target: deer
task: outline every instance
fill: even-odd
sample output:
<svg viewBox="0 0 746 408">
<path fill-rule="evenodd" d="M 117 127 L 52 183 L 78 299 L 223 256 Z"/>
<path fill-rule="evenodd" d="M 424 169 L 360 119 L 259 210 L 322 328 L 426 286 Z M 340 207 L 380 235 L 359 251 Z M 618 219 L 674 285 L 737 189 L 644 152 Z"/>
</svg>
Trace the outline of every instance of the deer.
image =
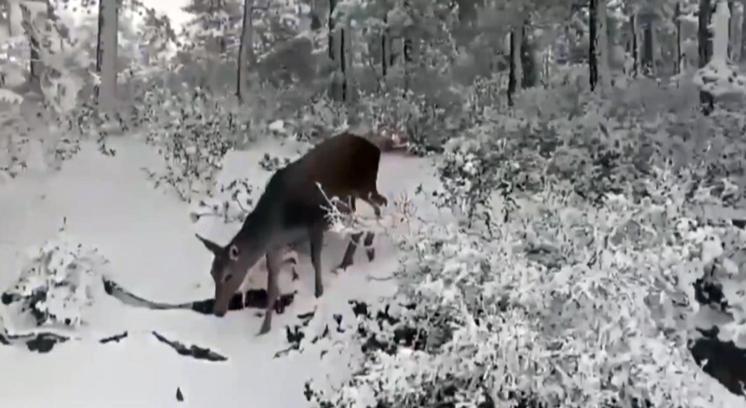
<svg viewBox="0 0 746 408">
<path fill-rule="evenodd" d="M 195 235 L 213 255 L 210 272 L 215 285 L 213 315 L 223 317 L 227 311 L 230 299 L 244 280 L 249 270 L 264 256 L 266 260 L 268 300 L 263 321 L 258 336 L 270 331 L 273 312 L 279 293 L 276 275 L 280 268 L 282 255 L 291 245 L 305 238 L 309 239 L 311 261 L 314 271 L 314 294 L 317 299 L 324 293 L 321 273 L 323 236 L 331 224 L 325 207 L 330 203 L 327 197 L 337 197 L 335 208 L 344 214 L 354 213 L 356 199 L 361 199 L 373 208 L 375 216 L 380 218 L 381 212 L 380 207 L 388 204 L 388 200 L 377 191 L 377 181 L 381 152 L 378 145 L 362 136 L 345 131 L 329 138 L 316 145 L 304 155 L 276 171 L 269 179 L 253 210 L 248 214 L 239 230 L 226 246 L 221 246 L 197 234 Z M 350 240 L 338 268 L 343 270 L 352 265 L 355 252 L 363 232 L 355 232 L 350 235 Z M 365 238 L 366 247 L 372 244 L 374 233 L 368 231 Z M 371 262 L 376 254 L 369 250 L 368 258 Z"/>
</svg>

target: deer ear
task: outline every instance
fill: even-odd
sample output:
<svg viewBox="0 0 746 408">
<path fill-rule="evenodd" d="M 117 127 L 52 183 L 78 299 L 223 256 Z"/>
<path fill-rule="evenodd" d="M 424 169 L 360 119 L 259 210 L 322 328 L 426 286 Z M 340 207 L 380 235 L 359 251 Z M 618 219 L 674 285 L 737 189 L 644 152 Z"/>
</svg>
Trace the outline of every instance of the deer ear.
<svg viewBox="0 0 746 408">
<path fill-rule="evenodd" d="M 218 245 L 204 238 L 197 234 L 195 234 L 195 235 L 199 241 L 200 240 L 207 249 L 216 255 L 222 252 L 223 248 Z"/>
<path fill-rule="evenodd" d="M 231 245 L 229 249 L 229 258 L 231 261 L 235 261 L 238 259 L 239 253 L 240 252 L 238 247 L 234 244 L 235 245 Z"/>
</svg>

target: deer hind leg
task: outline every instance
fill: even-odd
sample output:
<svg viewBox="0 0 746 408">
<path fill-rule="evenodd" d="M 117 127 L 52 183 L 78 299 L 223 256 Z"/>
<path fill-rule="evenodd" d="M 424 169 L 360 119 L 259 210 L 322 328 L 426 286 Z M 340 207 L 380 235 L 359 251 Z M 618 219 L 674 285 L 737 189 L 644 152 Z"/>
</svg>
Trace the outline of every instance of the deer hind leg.
<svg viewBox="0 0 746 408">
<path fill-rule="evenodd" d="M 364 242 L 363 242 L 369 262 L 372 262 L 375 258 L 375 248 L 373 247 L 373 243 L 375 235 L 373 232 L 368 231 L 365 236 Z"/>
<path fill-rule="evenodd" d="M 259 335 L 263 335 L 270 331 L 271 327 L 271 321 L 275 306 L 279 293 L 277 282 L 277 273 L 280 268 L 282 251 L 274 249 L 270 249 L 266 255 L 266 259 L 268 275 L 267 286 L 267 302 L 264 320 L 260 329 Z"/>
<path fill-rule="evenodd" d="M 324 230 L 321 225 L 315 225 L 309 229 L 310 246 L 311 254 L 311 259 L 314 270 L 315 292 L 315 297 L 319 297 L 323 295 L 323 286 L 321 272 L 321 252 L 323 244 L 323 236 Z"/>
<path fill-rule="evenodd" d="M 343 270 L 352 265 L 354 259 L 354 255 L 359 244 L 360 238 L 362 237 L 362 233 L 354 233 L 350 235 L 350 239 L 347 247 L 344 254 L 341 262 L 338 268 Z"/>
</svg>

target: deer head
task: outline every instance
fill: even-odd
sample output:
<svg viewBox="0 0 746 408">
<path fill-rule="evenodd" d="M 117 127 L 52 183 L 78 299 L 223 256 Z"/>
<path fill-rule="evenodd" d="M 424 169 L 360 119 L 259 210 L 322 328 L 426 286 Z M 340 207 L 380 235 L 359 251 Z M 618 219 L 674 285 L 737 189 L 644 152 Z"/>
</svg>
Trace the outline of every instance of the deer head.
<svg viewBox="0 0 746 408">
<path fill-rule="evenodd" d="M 265 248 L 249 243 L 231 243 L 227 247 L 223 247 L 200 236 L 195 235 L 214 256 L 210 272 L 215 285 L 213 313 L 219 317 L 224 316 L 228 309 L 231 299 L 244 280 L 250 269 L 265 252 Z"/>
</svg>

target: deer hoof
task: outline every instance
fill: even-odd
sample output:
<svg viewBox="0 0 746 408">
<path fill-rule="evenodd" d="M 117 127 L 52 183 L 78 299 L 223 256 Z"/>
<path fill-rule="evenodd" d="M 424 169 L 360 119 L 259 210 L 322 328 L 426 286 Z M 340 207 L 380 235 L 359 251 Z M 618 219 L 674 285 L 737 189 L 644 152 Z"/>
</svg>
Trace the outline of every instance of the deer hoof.
<svg viewBox="0 0 746 408">
<path fill-rule="evenodd" d="M 370 262 L 374 261 L 375 257 L 375 250 L 373 249 L 368 249 L 367 251 L 366 249 L 366 254 L 369 261 Z"/>
</svg>

